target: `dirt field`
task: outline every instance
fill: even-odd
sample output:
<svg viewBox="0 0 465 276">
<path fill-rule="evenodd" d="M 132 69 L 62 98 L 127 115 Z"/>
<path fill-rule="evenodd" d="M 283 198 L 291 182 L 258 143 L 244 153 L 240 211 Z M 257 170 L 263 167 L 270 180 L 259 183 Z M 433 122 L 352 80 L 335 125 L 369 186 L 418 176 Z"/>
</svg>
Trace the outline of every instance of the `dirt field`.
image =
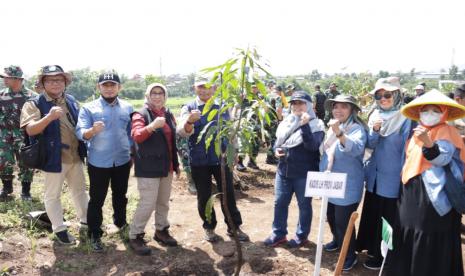
<svg viewBox="0 0 465 276">
<path fill-rule="evenodd" d="M 174 248 L 164 248 L 152 239 L 154 231 L 150 223 L 146 229 L 146 237 L 153 252 L 152 256 L 142 257 L 133 254 L 123 243 L 119 234 L 107 235 L 103 238 L 106 248 L 105 253 L 99 254 L 92 252 L 85 240 L 73 247 L 61 246 L 49 238 L 54 236 L 46 231 L 30 227 L 27 220 L 16 221 L 4 206 L 0 213 L 0 217 L 5 225 L 0 225 L 0 275 L 229 275 L 233 273 L 236 259 L 233 243 L 226 234 L 226 229 L 219 207 L 219 201 L 215 204 L 219 223 L 216 231 L 224 238 L 219 243 L 213 244 L 203 241 L 203 232 L 196 206 L 196 197 L 186 192 L 184 176 L 173 184 L 170 215 L 171 231 L 181 245 Z M 320 200 L 313 199 L 313 213 L 312 228 L 309 245 L 299 249 L 290 249 L 285 247 L 271 248 L 265 247 L 262 242 L 270 233 L 273 214 L 273 183 L 275 167 L 263 164 L 263 157 L 261 153 L 259 160 L 260 172 L 253 172 L 240 173 L 241 178 L 251 189 L 237 193 L 239 208 L 242 213 L 244 224 L 242 229 L 250 235 L 251 242 L 243 243 L 245 263 L 242 269 L 241 275 L 313 275 L 320 206 Z M 324 253 L 322 258 L 321 275 L 332 275 L 339 253 Z M 128 220 L 130 221 L 137 202 L 137 194 L 135 179 L 131 176 L 129 191 Z M 79 236 L 77 225 L 69 199 L 66 195 L 63 203 L 67 211 L 64 216 L 71 222 L 71 233 Z M 358 263 L 354 269 L 344 275 L 378 275 L 366 269 L 361 265 L 367 255 L 360 254 Z M 289 213 L 289 239 L 293 236 L 297 219 L 297 207 L 294 198 Z M 41 206 L 40 200 L 41 188 L 39 184 L 33 188 L 34 206 Z M 107 198 L 104 224 L 111 221 L 111 202 Z M 328 242 L 332 238 L 326 223 L 324 241 Z M 10 206 L 23 204 L 17 198 Z M 16 182 L 15 193 L 21 189 Z M 41 179 L 39 174 L 35 181 L 40 183 Z M 465 245 L 465 238 L 461 237 Z"/>
</svg>

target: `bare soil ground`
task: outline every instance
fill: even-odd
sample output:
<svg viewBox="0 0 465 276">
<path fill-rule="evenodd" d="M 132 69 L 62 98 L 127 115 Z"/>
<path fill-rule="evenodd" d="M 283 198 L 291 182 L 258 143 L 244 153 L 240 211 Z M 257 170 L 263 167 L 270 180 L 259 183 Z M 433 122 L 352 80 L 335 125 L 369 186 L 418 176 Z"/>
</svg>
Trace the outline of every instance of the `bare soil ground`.
<svg viewBox="0 0 465 276">
<path fill-rule="evenodd" d="M 215 203 L 219 223 L 216 231 L 224 238 L 214 245 L 203 240 L 203 232 L 196 206 L 196 197 L 187 193 L 185 176 L 174 181 L 169 218 L 171 223 L 170 231 L 177 239 L 181 246 L 173 248 L 162 247 L 152 239 L 153 234 L 152 221 L 146 226 L 146 237 L 153 252 L 151 256 L 143 257 L 133 254 L 123 241 L 120 234 L 109 234 L 102 238 L 107 248 L 103 254 L 92 253 L 83 234 L 79 243 L 72 247 L 59 245 L 48 231 L 31 226 L 28 220 L 23 217 L 26 212 L 43 206 L 41 202 L 42 178 L 38 173 L 33 190 L 34 201 L 26 206 L 17 196 L 13 202 L 0 203 L 0 267 L 0 275 L 229 275 L 233 273 L 236 261 L 233 243 L 226 234 L 226 229 L 219 207 L 219 202 Z M 239 173 L 242 181 L 249 186 L 249 190 L 236 193 L 239 207 L 244 221 L 243 230 L 251 236 L 251 242 L 242 243 L 245 261 L 241 275 L 313 275 L 320 208 L 320 200 L 314 198 L 312 227 L 309 245 L 298 249 L 292 249 L 284 247 L 270 248 L 264 246 L 262 242 L 270 233 L 273 216 L 274 187 L 273 183 L 275 170 L 274 166 L 264 164 L 262 153 L 259 157 L 259 165 L 262 170 Z M 332 275 L 337 261 L 338 253 L 324 253 L 322 257 L 321 275 Z M 138 196 L 135 180 L 131 175 L 128 196 L 128 220 L 130 221 L 137 203 Z M 71 224 L 70 231 L 79 237 L 79 231 L 72 206 L 66 194 L 63 198 L 63 204 L 66 210 L 65 217 Z M 367 270 L 361 265 L 367 255 L 360 254 L 358 263 L 354 269 L 344 275 L 377 275 L 377 272 Z M 294 235 L 298 212 L 294 199 L 289 210 L 289 239 Z M 105 224 L 111 223 L 111 202 L 108 198 L 104 208 Z M 331 235 L 327 223 L 325 229 L 324 242 L 330 241 Z M 15 195 L 20 190 L 19 183 L 15 184 Z M 465 236 L 461 237 L 465 248 Z M 22 209 L 15 213 L 14 208 Z"/>
</svg>

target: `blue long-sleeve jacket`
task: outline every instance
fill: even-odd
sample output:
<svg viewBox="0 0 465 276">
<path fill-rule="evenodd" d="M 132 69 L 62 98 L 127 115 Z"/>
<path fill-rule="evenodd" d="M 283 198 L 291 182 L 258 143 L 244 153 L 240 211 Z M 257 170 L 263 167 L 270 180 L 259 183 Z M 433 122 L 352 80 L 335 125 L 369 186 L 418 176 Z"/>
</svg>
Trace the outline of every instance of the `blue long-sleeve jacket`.
<svg viewBox="0 0 465 276">
<path fill-rule="evenodd" d="M 319 165 L 320 155 L 319 148 L 324 138 L 324 131 L 319 131 L 312 133 L 310 126 L 306 124 L 301 127 L 303 143 L 293 148 L 289 148 L 287 154 L 279 160 L 278 169 L 278 173 L 282 176 L 290 178 L 306 178 L 308 171 L 319 171 Z"/>
<path fill-rule="evenodd" d="M 406 142 L 408 139 L 411 128 L 411 121 L 406 119 L 399 131 L 388 136 L 384 137 L 371 129 L 368 131 L 366 148 L 373 149 L 371 157 L 366 161 L 364 170 L 365 174 L 366 188 L 369 192 L 388 198 L 398 198 L 399 190 L 401 183 L 401 171 L 404 163 L 405 147 Z M 376 181 L 376 191 L 374 188 Z"/>
<path fill-rule="evenodd" d="M 448 198 L 443 186 L 447 185 L 446 180 L 446 175 L 443 166 L 450 164 L 451 171 L 458 179 L 463 179 L 463 164 L 459 156 L 459 152 L 451 142 L 443 140 L 439 140 L 435 142 L 438 146 L 439 151 L 439 155 L 433 159 L 428 161 L 432 164 L 432 167 L 422 173 L 421 176 L 428 196 L 433 206 L 439 215 L 442 216 L 448 213 L 453 208 Z"/>
<path fill-rule="evenodd" d="M 329 202 L 336 205 L 345 206 L 360 202 L 362 196 L 364 179 L 363 162 L 364 153 L 367 137 L 365 129 L 360 124 L 356 124 L 345 134 L 346 138 L 345 146 L 342 146 L 338 139 L 336 147 L 335 155 L 332 172 L 347 173 L 347 180 L 345 194 L 344 198 L 329 198 Z M 328 157 L 325 151 L 320 164 L 320 171 L 325 171 L 328 164 Z"/>
<path fill-rule="evenodd" d="M 88 154 L 88 161 L 91 165 L 102 168 L 109 168 L 115 166 L 120 166 L 130 161 L 130 148 L 134 144 L 130 134 L 131 130 L 131 126 L 130 115 L 133 111 L 133 107 L 127 102 L 123 100 L 117 99 L 117 102 L 113 105 L 108 104 L 101 96 L 100 98 L 84 105 L 80 110 L 78 120 L 76 127 L 76 135 L 79 140 L 83 141 L 87 144 Z M 96 121 L 103 121 L 105 125 L 102 131 L 87 141 L 83 137 L 85 130 L 91 128 Z"/>
</svg>

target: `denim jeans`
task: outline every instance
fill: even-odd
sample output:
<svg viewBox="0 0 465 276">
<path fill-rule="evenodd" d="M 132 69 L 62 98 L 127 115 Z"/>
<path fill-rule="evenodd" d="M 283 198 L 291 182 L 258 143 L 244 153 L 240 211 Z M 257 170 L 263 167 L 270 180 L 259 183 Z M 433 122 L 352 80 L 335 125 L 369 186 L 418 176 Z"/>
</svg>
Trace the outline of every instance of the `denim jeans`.
<svg viewBox="0 0 465 276">
<path fill-rule="evenodd" d="M 306 178 L 289 178 L 282 176 L 276 173 L 275 192 L 274 217 L 272 228 L 273 228 L 273 235 L 277 237 L 282 237 L 286 236 L 288 232 L 287 229 L 288 209 L 294 193 L 295 193 L 297 199 L 299 210 L 299 217 L 296 232 L 296 236 L 302 240 L 306 240 L 310 232 L 310 229 L 312 217 L 312 212 L 311 197 L 305 197 Z"/>
</svg>

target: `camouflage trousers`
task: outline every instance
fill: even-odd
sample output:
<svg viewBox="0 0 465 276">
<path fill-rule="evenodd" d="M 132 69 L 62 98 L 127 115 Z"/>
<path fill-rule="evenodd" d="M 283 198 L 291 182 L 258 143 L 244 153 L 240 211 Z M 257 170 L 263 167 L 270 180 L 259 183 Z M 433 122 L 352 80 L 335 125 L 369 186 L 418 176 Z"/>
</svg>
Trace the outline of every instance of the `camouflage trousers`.
<svg viewBox="0 0 465 276">
<path fill-rule="evenodd" d="M 189 160 L 188 158 L 180 158 L 181 163 L 184 171 L 189 174 L 191 173 L 191 170 Z"/>
<path fill-rule="evenodd" d="M 32 182 L 33 178 L 33 174 L 34 170 L 23 166 L 21 161 L 19 157 L 19 150 L 22 142 L 17 143 L 9 144 L 8 145 L 4 144 L 0 149 L 0 176 L 1 180 L 11 180 L 14 178 L 13 174 L 14 170 L 14 166 L 17 164 L 19 168 L 18 179 L 22 182 Z"/>
<path fill-rule="evenodd" d="M 188 174 L 192 173 L 191 172 L 189 161 L 189 155 L 188 138 L 184 138 L 177 136 L 176 141 L 177 146 L 178 150 L 178 155 L 184 171 Z"/>
<path fill-rule="evenodd" d="M 240 145 L 239 144 L 239 149 L 238 156 L 241 158 L 245 158 L 247 154 L 249 156 L 250 160 L 255 161 L 255 160 L 258 155 L 260 147 L 260 139 L 257 137 L 251 141 L 251 148 L 248 152 L 245 148 Z"/>
<path fill-rule="evenodd" d="M 274 159 L 275 157 L 273 149 L 273 147 L 276 141 L 276 133 L 279 122 L 272 122 L 270 126 L 267 129 L 269 135 L 266 142 L 268 146 L 267 154 L 267 158 L 269 158 Z"/>
</svg>

